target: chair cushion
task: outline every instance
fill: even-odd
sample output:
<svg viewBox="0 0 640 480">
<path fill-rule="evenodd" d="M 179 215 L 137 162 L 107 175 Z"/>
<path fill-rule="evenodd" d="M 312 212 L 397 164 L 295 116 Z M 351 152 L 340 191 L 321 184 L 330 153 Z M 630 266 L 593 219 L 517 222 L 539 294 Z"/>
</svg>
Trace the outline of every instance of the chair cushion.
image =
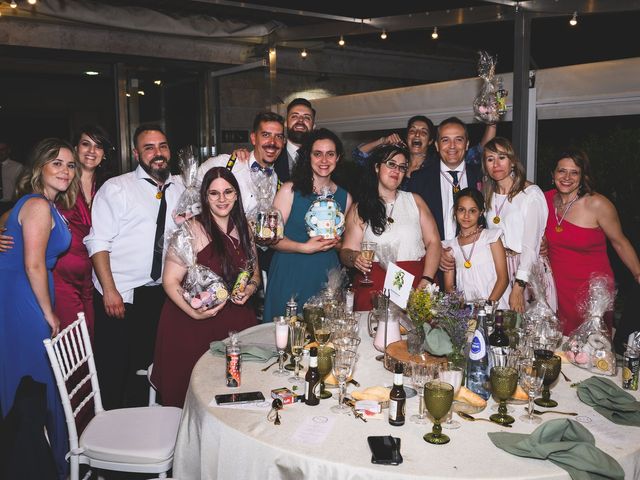
<svg viewBox="0 0 640 480">
<path fill-rule="evenodd" d="M 140 407 L 111 410 L 102 412 L 94 417 L 81 435 L 79 444 L 84 450 L 84 454 L 88 457 L 109 462 L 142 464 L 155 463 L 170 459 L 173 454 L 182 410 L 175 407 Z"/>
</svg>

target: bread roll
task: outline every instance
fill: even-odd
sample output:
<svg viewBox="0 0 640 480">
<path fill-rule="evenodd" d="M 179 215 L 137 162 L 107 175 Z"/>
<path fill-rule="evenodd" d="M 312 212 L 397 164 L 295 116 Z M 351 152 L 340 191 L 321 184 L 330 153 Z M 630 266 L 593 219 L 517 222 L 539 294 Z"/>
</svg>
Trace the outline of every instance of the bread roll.
<svg viewBox="0 0 640 480">
<path fill-rule="evenodd" d="M 487 403 L 483 398 L 475 393 L 464 386 L 461 386 L 457 394 L 454 398 L 454 400 L 466 403 L 471 405 L 475 407 L 484 408 Z"/>
<path fill-rule="evenodd" d="M 376 386 L 370 387 L 360 391 L 356 391 L 352 392 L 351 396 L 356 400 L 371 400 L 379 402 L 384 402 L 388 401 L 390 397 L 390 393 L 391 389 L 381 386 Z"/>
<path fill-rule="evenodd" d="M 518 385 L 515 392 L 512 396 L 513 399 L 518 400 L 528 400 L 528 396 L 526 392 L 524 391 L 520 385 Z"/>
</svg>

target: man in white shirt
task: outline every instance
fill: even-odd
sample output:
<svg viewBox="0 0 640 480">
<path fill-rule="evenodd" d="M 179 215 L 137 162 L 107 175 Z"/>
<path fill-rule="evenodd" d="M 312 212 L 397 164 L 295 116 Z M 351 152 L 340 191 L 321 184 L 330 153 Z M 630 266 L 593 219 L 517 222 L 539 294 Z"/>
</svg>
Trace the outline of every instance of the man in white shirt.
<svg viewBox="0 0 640 480">
<path fill-rule="evenodd" d="M 284 183 L 290 179 L 290 175 L 297 158 L 297 153 L 304 139 L 305 135 L 312 131 L 315 127 L 315 122 L 316 112 L 311 103 L 306 98 L 295 98 L 287 105 L 286 132 L 286 148 L 282 152 L 276 161 L 274 167 L 280 181 Z"/>
<path fill-rule="evenodd" d="M 103 403 L 106 409 L 144 405 L 148 396 L 147 378 L 134 375 L 137 370 L 146 368 L 152 363 L 158 318 L 166 297 L 161 284 L 163 240 L 165 232 L 175 228 L 172 213 L 184 188 L 180 176 L 170 176 L 170 150 L 166 136 L 159 125 L 139 125 L 134 134 L 134 158 L 140 163 L 134 171 L 107 180 L 96 194 L 92 208 L 92 229 L 84 241 L 94 266 L 95 347 L 98 376 L 100 380 Z"/>
<path fill-rule="evenodd" d="M 8 142 L 0 137 L 0 216 L 12 207 L 16 184 L 17 180 L 24 168 L 22 164 L 9 158 L 11 153 L 11 149 Z"/>
</svg>

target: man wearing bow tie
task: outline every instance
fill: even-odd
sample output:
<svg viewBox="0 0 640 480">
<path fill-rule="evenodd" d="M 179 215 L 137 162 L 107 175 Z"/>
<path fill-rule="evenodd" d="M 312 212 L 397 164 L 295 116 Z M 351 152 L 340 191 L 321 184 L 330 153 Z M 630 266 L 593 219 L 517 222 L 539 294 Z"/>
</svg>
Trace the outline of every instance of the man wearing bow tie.
<svg viewBox="0 0 640 480">
<path fill-rule="evenodd" d="M 250 140 L 254 148 L 250 154 L 248 162 L 238 160 L 235 155 L 222 154 L 208 159 L 198 168 L 198 178 L 201 182 L 207 170 L 219 166 L 227 167 L 234 175 L 238 181 L 245 213 L 251 212 L 257 205 L 257 199 L 252 186 L 251 170 L 260 170 L 271 177 L 275 187 L 278 182 L 278 177 L 272 167 L 282 151 L 284 144 L 284 119 L 278 114 L 271 112 L 259 112 L 254 119 Z"/>
</svg>

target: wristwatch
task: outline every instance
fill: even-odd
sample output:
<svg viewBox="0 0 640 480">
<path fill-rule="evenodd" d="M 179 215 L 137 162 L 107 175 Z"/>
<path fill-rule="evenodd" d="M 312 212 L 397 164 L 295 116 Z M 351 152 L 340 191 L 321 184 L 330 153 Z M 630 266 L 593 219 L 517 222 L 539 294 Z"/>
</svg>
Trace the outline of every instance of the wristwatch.
<svg viewBox="0 0 640 480">
<path fill-rule="evenodd" d="M 520 287 L 525 288 L 526 288 L 527 284 L 528 283 L 523 280 L 516 278 L 515 281 Z"/>
</svg>

